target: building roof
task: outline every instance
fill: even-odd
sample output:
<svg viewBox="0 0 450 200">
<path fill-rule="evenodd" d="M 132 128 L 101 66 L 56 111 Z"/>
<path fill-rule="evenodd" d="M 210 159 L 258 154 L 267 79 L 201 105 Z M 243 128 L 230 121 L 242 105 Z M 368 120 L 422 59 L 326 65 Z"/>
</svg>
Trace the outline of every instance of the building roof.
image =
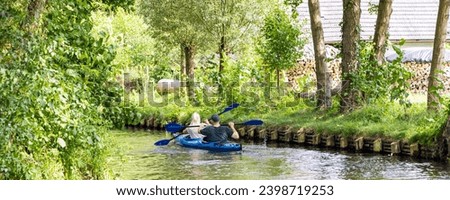
<svg viewBox="0 0 450 200">
<path fill-rule="evenodd" d="M 434 40 L 435 29 L 438 9 L 439 4 L 439 0 L 393 0 L 393 12 L 391 16 L 389 32 L 390 36 L 390 40 L 397 41 L 403 38 L 409 42 L 430 42 Z M 342 8 L 343 10 L 342 0 L 321 0 L 320 5 L 325 42 L 330 43 L 341 42 L 341 29 L 339 25 L 342 20 Z M 379 0 L 361 0 L 361 26 L 362 30 L 361 35 L 361 39 L 369 39 L 374 33 L 377 15 L 375 14 L 370 14 L 368 10 L 370 6 L 369 3 L 378 4 Z M 306 19 L 308 23 L 304 26 L 310 33 L 309 14 L 307 0 L 298 7 L 299 15 L 301 20 Z M 450 24 L 447 29 L 450 33 Z"/>
</svg>

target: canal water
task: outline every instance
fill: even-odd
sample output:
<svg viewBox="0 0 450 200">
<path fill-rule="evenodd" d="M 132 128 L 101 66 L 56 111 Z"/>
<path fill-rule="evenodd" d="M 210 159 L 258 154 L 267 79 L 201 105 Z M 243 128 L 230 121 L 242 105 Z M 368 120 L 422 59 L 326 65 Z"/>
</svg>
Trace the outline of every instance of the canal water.
<svg viewBox="0 0 450 200">
<path fill-rule="evenodd" d="M 295 145 L 246 141 L 242 141 L 244 151 L 229 153 L 216 153 L 207 151 L 184 148 L 172 143 L 166 146 L 158 147 L 152 144 L 158 140 L 172 138 L 169 134 L 162 132 L 144 132 L 114 131 L 112 133 L 120 150 L 111 157 L 111 163 L 118 179 L 131 180 L 280 180 L 288 179 L 295 180 L 299 179 L 306 180 L 350 180 L 397 179 L 401 180 L 424 179 L 450 179 L 450 164 L 413 159 L 408 157 L 399 157 L 386 155 L 363 153 L 356 153 L 334 150 L 327 150 Z"/>
</svg>

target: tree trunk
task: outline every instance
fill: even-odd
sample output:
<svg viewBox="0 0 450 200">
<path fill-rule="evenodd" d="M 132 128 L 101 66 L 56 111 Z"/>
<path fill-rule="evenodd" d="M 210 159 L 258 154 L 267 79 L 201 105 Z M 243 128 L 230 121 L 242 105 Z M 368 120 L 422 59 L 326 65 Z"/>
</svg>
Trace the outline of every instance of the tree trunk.
<svg viewBox="0 0 450 200">
<path fill-rule="evenodd" d="M 435 37 L 433 49 L 433 54 L 431 66 L 430 74 L 428 78 L 427 103 L 427 109 L 430 111 L 436 111 L 440 109 L 440 100 L 439 89 L 443 86 L 441 80 L 442 74 L 442 63 L 444 62 L 445 50 L 445 44 L 447 32 L 447 26 L 449 15 L 449 8 L 450 0 L 440 0 L 435 33 Z"/>
<path fill-rule="evenodd" d="M 186 74 L 185 58 L 184 55 L 185 54 L 183 44 L 180 44 L 180 79 L 178 80 L 182 81 L 182 76 Z"/>
<path fill-rule="evenodd" d="M 265 98 L 264 98 L 268 103 L 271 99 L 271 88 L 272 90 L 271 75 L 272 71 L 268 69 L 266 69 L 265 76 L 265 83 L 266 81 L 265 88 Z"/>
<path fill-rule="evenodd" d="M 341 112 L 351 111 L 356 105 L 356 101 L 357 93 L 353 87 L 351 77 L 348 75 L 357 70 L 358 63 L 357 61 L 358 55 L 358 51 L 357 47 L 360 39 L 360 19 L 361 13 L 360 4 L 360 0 L 343 0 L 343 10 L 342 41 L 342 60 L 341 64 L 342 70 L 342 87 L 340 104 L 340 108 Z"/>
<path fill-rule="evenodd" d="M 222 36 L 221 39 L 219 47 L 219 72 L 220 74 L 223 70 L 224 66 L 223 67 L 224 62 L 225 46 L 225 36 Z"/>
<path fill-rule="evenodd" d="M 198 102 L 195 96 L 195 84 L 194 80 L 195 76 L 194 71 L 195 67 L 195 63 L 194 59 L 195 55 L 195 48 L 192 46 L 188 45 L 184 47 L 185 56 L 186 60 L 186 67 L 187 79 L 186 81 L 188 97 L 189 97 L 189 101 L 194 105 L 198 104 Z"/>
<path fill-rule="evenodd" d="M 315 71 L 317 79 L 317 108 L 321 109 L 322 108 L 327 109 L 331 107 L 331 87 L 330 83 L 331 81 L 329 72 L 327 74 L 328 69 L 326 61 L 325 62 L 326 57 L 324 37 L 323 29 L 321 21 L 320 9 L 320 5 L 318 0 L 309 0 L 308 3 L 309 10 L 311 22 L 311 28 L 313 40 L 314 47 L 315 63 L 316 67 Z"/>
<path fill-rule="evenodd" d="M 277 90 L 279 94 L 280 92 L 280 72 L 279 68 L 276 69 L 277 83 Z"/>
<path fill-rule="evenodd" d="M 220 35 L 219 54 L 219 70 L 218 79 L 219 77 L 218 88 L 219 96 L 222 96 L 223 94 L 223 87 L 222 85 L 223 83 L 222 76 L 223 78 L 222 74 L 224 67 L 224 57 L 226 42 L 225 38 L 226 32 L 225 22 L 221 21 L 220 33 L 219 37 Z M 226 19 L 227 7 L 227 1 L 225 0 L 221 0 L 220 3 L 220 7 L 221 17 L 224 19 Z"/>
<path fill-rule="evenodd" d="M 219 75 L 218 73 L 219 79 L 219 85 L 218 87 L 219 95 L 222 95 L 223 93 L 223 88 L 222 84 L 223 84 L 222 76 L 223 78 L 222 74 L 224 67 L 224 63 L 225 45 L 225 36 L 222 36 L 220 41 L 219 50 Z M 223 27 L 224 29 L 224 25 L 222 25 Z"/>
<path fill-rule="evenodd" d="M 47 0 L 31 0 L 28 5 L 27 10 L 27 15 L 24 22 L 22 24 L 22 28 L 27 31 L 31 33 L 35 31 L 37 28 L 39 24 L 39 20 L 42 12 L 45 7 Z"/>
<path fill-rule="evenodd" d="M 373 41 L 375 45 L 375 55 L 379 65 L 383 64 L 385 62 L 385 58 L 384 53 L 385 55 L 387 37 L 390 19 L 392 12 L 392 0 L 381 0 L 379 1 L 378 10 L 378 14 L 376 24 L 375 32 Z"/>
</svg>

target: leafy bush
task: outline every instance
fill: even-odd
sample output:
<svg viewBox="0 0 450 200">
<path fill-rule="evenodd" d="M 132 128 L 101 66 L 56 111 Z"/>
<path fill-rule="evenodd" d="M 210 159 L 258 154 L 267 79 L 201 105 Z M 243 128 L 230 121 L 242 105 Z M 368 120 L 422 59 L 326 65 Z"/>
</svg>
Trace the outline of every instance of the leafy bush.
<svg viewBox="0 0 450 200">
<path fill-rule="evenodd" d="M 120 90 L 114 82 L 114 69 L 110 63 L 114 57 L 114 50 L 105 44 L 103 39 L 94 39 L 89 34 L 92 24 L 89 20 L 90 12 L 95 8 L 93 4 L 83 1 L 68 2 L 60 0 L 48 1 L 42 16 L 42 22 L 45 26 L 35 31 L 20 29 L 20 19 L 11 24 L 10 30 L 18 30 L 7 39 L 7 45 L 2 47 L 0 57 L 0 114 L 0 136 L 0 179 L 101 179 L 109 176 L 105 160 L 109 145 L 105 141 L 106 127 L 110 126 L 116 114 L 121 112 L 115 108 L 120 102 Z M 0 35 L 10 34 L 9 29 L 1 29 Z M 19 12 L 26 12 L 26 7 L 22 7 Z"/>
<path fill-rule="evenodd" d="M 360 100 L 366 103 L 370 103 L 383 98 L 389 98 L 391 101 L 398 100 L 400 104 L 408 106 L 412 105 L 407 101 L 409 85 L 408 80 L 412 77 L 412 73 L 403 67 L 402 62 L 403 54 L 400 48 L 394 45 L 392 47 L 398 55 L 396 59 L 390 63 L 386 63 L 379 65 L 376 59 L 372 58 L 375 53 L 374 44 L 370 42 L 360 41 L 359 67 L 358 70 L 350 74 L 352 80 L 355 87 L 360 93 Z M 400 42 L 400 46 L 403 45 L 404 41 Z"/>
</svg>

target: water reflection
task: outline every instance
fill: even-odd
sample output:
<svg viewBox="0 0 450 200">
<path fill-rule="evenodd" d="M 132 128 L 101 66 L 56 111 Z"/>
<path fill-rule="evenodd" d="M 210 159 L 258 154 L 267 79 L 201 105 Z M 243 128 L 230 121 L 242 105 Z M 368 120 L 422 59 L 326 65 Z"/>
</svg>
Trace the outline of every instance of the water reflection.
<svg viewBox="0 0 450 200">
<path fill-rule="evenodd" d="M 200 150 L 183 148 L 172 144 L 162 147 L 156 147 L 152 144 L 159 139 L 171 138 L 163 133 L 135 132 L 115 132 L 118 141 L 123 141 L 122 145 L 127 146 L 125 153 L 125 162 L 113 156 L 116 163 L 116 171 L 120 172 L 120 179 L 158 180 L 162 179 L 167 180 L 175 179 L 188 180 L 235 180 L 240 179 L 263 180 L 288 179 L 324 179 L 328 180 L 347 179 L 400 179 L 404 180 L 415 179 L 450 179 L 450 166 L 446 164 L 414 160 L 407 158 L 392 157 L 387 155 L 360 154 L 350 153 L 343 151 L 318 149 L 310 147 L 301 147 L 294 145 L 272 143 L 244 142 L 243 151 L 236 153 L 217 153 Z"/>
</svg>

